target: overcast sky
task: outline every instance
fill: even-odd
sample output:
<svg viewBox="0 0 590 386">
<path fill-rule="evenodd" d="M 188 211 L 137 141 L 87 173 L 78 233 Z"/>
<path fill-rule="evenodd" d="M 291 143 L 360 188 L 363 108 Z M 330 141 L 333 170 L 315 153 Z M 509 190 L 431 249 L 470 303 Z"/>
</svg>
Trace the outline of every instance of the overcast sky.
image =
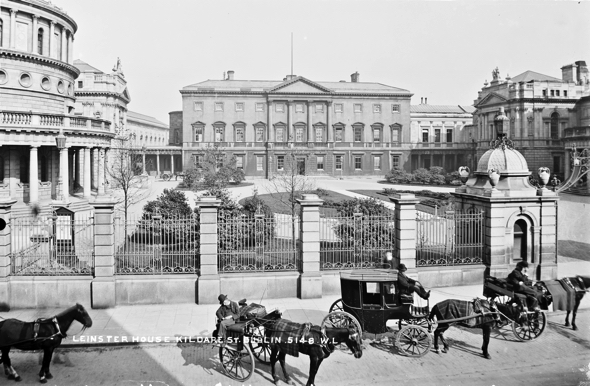
<svg viewBox="0 0 590 386">
<path fill-rule="evenodd" d="M 64 9 L 78 24 L 74 45 L 74 58 L 82 60 L 108 73 L 120 56 L 131 97 L 130 110 L 150 115 L 168 124 L 168 112 L 182 109 L 180 88 L 209 79 L 222 79 L 224 71 L 235 70 L 235 79 L 282 80 L 291 70 L 291 31 L 294 35 L 294 73 L 314 81 L 350 81 L 350 74 L 358 70 L 361 81 L 377 82 L 410 90 L 413 94 L 412 104 L 420 104 L 420 97 L 427 97 L 429 104 L 472 105 L 485 80 L 492 81 L 491 71 L 497 66 L 502 78 L 530 70 L 561 78 L 561 66 L 580 60 L 590 61 L 590 1 L 429 1 L 333 0 L 323 1 L 239 0 L 235 1 L 173 0 L 53 0 L 54 4 Z"/>
</svg>

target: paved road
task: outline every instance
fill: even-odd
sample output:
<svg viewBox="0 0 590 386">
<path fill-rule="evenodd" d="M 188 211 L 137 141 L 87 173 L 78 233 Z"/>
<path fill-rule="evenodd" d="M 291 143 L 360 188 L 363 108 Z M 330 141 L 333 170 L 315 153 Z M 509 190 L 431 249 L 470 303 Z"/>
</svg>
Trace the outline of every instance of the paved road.
<svg viewBox="0 0 590 386">
<path fill-rule="evenodd" d="M 485 360 L 480 354 L 481 334 L 476 330 L 452 328 L 446 334 L 452 347 L 448 354 L 437 354 L 432 352 L 421 358 L 402 357 L 390 342 L 372 343 L 370 339 L 365 340 L 366 348 L 361 359 L 355 359 L 346 351 L 337 351 L 323 364 L 316 378 L 317 385 L 519 385 L 590 385 L 590 309 L 578 314 L 579 332 L 562 327 L 563 314 L 550 314 L 546 331 L 538 340 L 526 343 L 517 342 L 509 330 L 494 334 L 489 347 L 493 360 Z M 123 386 L 200 385 L 243 385 L 226 377 L 218 361 L 217 350 L 208 345 L 168 343 L 170 344 L 129 347 L 62 349 L 51 367 L 54 378 L 48 385 L 119 385 Z M 39 369 L 40 354 L 13 352 L 13 363 L 23 378 L 21 385 L 38 385 L 36 374 Z M 304 385 L 307 380 L 308 358 L 303 355 L 299 358 L 287 357 L 287 366 L 297 385 Z M 244 385 L 271 385 L 269 365 L 258 364 L 255 374 Z"/>
</svg>

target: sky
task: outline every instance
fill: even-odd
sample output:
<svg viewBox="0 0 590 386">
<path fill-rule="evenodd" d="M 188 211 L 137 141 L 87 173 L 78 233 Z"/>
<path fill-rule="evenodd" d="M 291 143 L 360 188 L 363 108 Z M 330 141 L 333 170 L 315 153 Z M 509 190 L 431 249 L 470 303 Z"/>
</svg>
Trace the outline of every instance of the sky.
<svg viewBox="0 0 590 386">
<path fill-rule="evenodd" d="M 291 72 L 291 34 L 293 34 L 293 74 L 315 81 L 350 81 L 350 73 L 360 72 L 360 81 L 380 83 L 409 90 L 413 95 L 411 104 L 419 104 L 422 97 L 428 98 L 428 103 L 436 105 L 472 105 L 485 81 L 491 81 L 493 68 L 498 67 L 501 77 L 515 76 L 529 70 L 561 78 L 561 67 L 579 60 L 590 62 L 590 1 L 498 1 L 476 0 L 463 1 L 301 0 L 165 0 L 52 0 L 78 23 L 74 44 L 74 56 L 109 74 L 120 57 L 131 98 L 128 110 L 152 116 L 165 123 L 169 123 L 169 112 L 183 109 L 179 90 L 186 86 L 210 79 L 222 79 L 225 71 L 235 70 L 235 79 L 264 80 L 281 80 Z"/>
</svg>

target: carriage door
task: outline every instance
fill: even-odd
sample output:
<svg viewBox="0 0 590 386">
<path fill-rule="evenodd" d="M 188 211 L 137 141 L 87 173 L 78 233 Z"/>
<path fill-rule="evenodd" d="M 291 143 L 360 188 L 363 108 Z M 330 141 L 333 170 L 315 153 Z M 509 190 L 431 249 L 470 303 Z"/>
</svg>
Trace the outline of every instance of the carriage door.
<svg viewBox="0 0 590 386">
<path fill-rule="evenodd" d="M 513 234 L 514 234 L 513 253 L 513 260 L 516 262 L 522 261 L 520 260 L 528 261 L 527 250 L 528 239 L 527 236 L 528 232 L 527 225 L 526 221 L 522 220 L 517 220 L 514 225 L 514 229 Z"/>
<path fill-rule="evenodd" d="M 380 289 L 380 282 L 363 282 L 363 305 L 362 303 L 363 310 L 364 328 L 366 332 L 378 334 L 386 332 L 384 315 L 382 301 L 382 295 Z"/>
</svg>

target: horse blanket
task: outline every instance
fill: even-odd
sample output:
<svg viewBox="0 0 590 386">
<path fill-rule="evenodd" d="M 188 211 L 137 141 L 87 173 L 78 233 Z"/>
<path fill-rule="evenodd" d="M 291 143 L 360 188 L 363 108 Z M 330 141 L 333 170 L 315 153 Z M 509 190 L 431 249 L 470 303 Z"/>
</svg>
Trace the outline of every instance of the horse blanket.
<svg viewBox="0 0 590 386">
<path fill-rule="evenodd" d="M 261 318 L 267 315 L 266 309 L 264 306 L 254 303 L 249 304 L 243 307 L 239 310 L 240 318 L 248 320 L 256 318 Z"/>
<path fill-rule="evenodd" d="M 304 343 L 313 337 L 317 341 L 322 335 L 319 326 L 314 326 L 309 323 L 302 324 L 293 322 L 286 319 L 278 319 L 272 328 L 269 328 L 270 334 L 269 338 L 272 343 L 278 343 L 280 350 L 291 356 L 298 357 L 299 355 L 299 343 Z"/>
<path fill-rule="evenodd" d="M 553 311 L 562 310 L 572 310 L 575 303 L 575 291 L 570 288 L 562 282 L 563 278 L 562 280 L 545 280 L 544 283 L 546 287 L 548 292 L 551 294 L 553 303 Z"/>
<path fill-rule="evenodd" d="M 465 301 L 453 299 L 448 299 L 436 304 L 439 312 L 443 319 L 442 321 L 438 321 L 439 323 L 445 320 L 451 320 L 471 316 L 470 318 L 456 323 L 469 327 L 474 327 L 493 321 L 497 319 L 497 315 L 493 313 L 488 302 L 481 299 L 475 299 L 472 301 Z"/>
<path fill-rule="evenodd" d="M 9 346 L 13 345 L 17 343 L 32 339 L 34 335 L 33 328 L 33 323 L 28 323 L 15 319 L 5 319 L 0 325 L 0 347 Z"/>
</svg>

